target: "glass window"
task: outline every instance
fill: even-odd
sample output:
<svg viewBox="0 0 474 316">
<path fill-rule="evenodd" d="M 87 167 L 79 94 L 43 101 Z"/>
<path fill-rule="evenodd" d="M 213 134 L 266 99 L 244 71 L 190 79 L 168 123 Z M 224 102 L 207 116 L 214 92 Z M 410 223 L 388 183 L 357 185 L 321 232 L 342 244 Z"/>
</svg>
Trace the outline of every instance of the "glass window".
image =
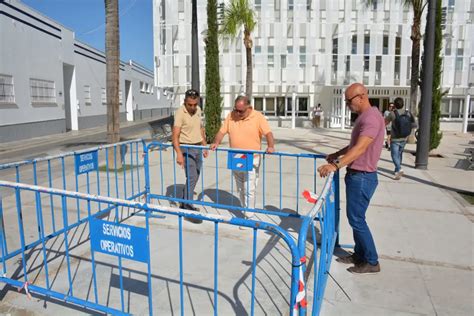
<svg viewBox="0 0 474 316">
<path fill-rule="evenodd" d="M 30 92 L 32 103 L 56 103 L 56 98 L 55 85 L 54 81 L 45 80 L 39 79 L 30 79 Z"/>
<path fill-rule="evenodd" d="M 365 34 L 364 39 L 364 54 L 370 54 L 370 36 L 369 34 Z"/>
<path fill-rule="evenodd" d="M 281 55 L 281 66 L 282 68 L 286 68 L 287 66 L 287 60 L 286 55 Z"/>
<path fill-rule="evenodd" d="M 400 55 L 401 53 L 401 37 L 396 37 L 395 50 L 395 55 Z"/>
<path fill-rule="evenodd" d="M 458 71 L 462 71 L 463 67 L 463 57 L 456 57 L 455 70 Z"/>
<path fill-rule="evenodd" d="M 0 74 L 0 103 L 14 103 L 15 101 L 14 86 L 13 78 L 12 76 Z"/>
<path fill-rule="evenodd" d="M 302 67 L 305 67 L 306 63 L 306 47 L 304 46 L 300 46 L 300 57 L 299 55 L 300 65 L 298 66 Z"/>
<path fill-rule="evenodd" d="M 287 50 L 288 54 L 292 54 L 293 52 L 293 46 L 287 46 Z"/>
<path fill-rule="evenodd" d="M 394 67 L 394 71 L 395 79 L 398 80 L 400 79 L 400 56 L 396 56 L 395 59 Z"/>
<path fill-rule="evenodd" d="M 369 71 L 370 67 L 370 60 L 369 56 L 364 56 L 364 71 Z"/>
<path fill-rule="evenodd" d="M 274 67 L 274 48 L 273 46 L 269 46 L 268 49 L 268 67 Z"/>
<path fill-rule="evenodd" d="M 266 114 L 275 115 L 275 99 L 273 98 L 266 98 L 265 113 Z"/>
<path fill-rule="evenodd" d="M 298 111 L 297 116 L 308 116 L 308 98 L 306 97 L 298 97 L 297 101 L 298 103 Z"/>
<path fill-rule="evenodd" d="M 278 97 L 277 100 L 277 116 L 285 116 L 285 98 L 283 97 Z"/>
<path fill-rule="evenodd" d="M 389 39 L 388 35 L 384 35 L 383 38 L 383 54 L 386 55 L 388 54 L 389 46 Z"/>
<path fill-rule="evenodd" d="M 353 54 L 357 54 L 357 35 L 355 34 L 353 35 L 352 36 L 352 46 L 351 53 Z"/>
<path fill-rule="evenodd" d="M 332 48 L 332 53 L 334 54 L 338 54 L 338 38 L 333 38 L 332 45 L 333 45 Z"/>
<path fill-rule="evenodd" d="M 350 63 L 351 57 L 350 55 L 346 55 L 345 66 L 346 66 L 345 70 L 346 72 L 350 72 Z"/>
<path fill-rule="evenodd" d="M 382 61 L 382 56 L 376 56 L 376 72 L 380 72 L 381 71 Z"/>
<path fill-rule="evenodd" d="M 254 98 L 254 109 L 259 111 L 263 111 L 263 98 L 256 98 L 258 97 Z"/>
<path fill-rule="evenodd" d="M 261 52 L 261 46 L 260 45 L 256 45 L 255 48 L 255 54 L 260 54 Z"/>
<path fill-rule="evenodd" d="M 441 109 L 441 117 L 449 117 L 449 100 L 442 100 Z"/>
<path fill-rule="evenodd" d="M 89 85 L 85 85 L 84 88 L 84 101 L 86 105 L 91 105 L 91 87 Z"/>
<path fill-rule="evenodd" d="M 287 115 L 291 115 L 292 107 L 292 98 L 287 98 Z"/>
<path fill-rule="evenodd" d="M 461 103 L 461 99 L 452 99 L 451 110 L 450 116 L 453 118 L 457 118 L 460 117 L 462 112 L 460 111 L 462 110 Z"/>
<path fill-rule="evenodd" d="M 107 102 L 106 88 L 101 88 L 101 101 L 104 106 Z"/>
</svg>

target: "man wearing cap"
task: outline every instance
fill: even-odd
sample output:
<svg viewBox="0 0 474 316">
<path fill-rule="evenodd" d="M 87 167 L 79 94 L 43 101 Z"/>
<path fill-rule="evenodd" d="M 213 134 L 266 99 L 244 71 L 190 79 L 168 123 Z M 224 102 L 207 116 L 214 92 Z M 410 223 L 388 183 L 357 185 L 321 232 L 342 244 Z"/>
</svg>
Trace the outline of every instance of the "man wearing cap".
<svg viewBox="0 0 474 316">
<path fill-rule="evenodd" d="M 186 183 L 183 190 L 183 199 L 193 201 L 194 189 L 199 177 L 202 165 L 202 156 L 207 157 L 209 151 L 196 148 L 182 148 L 181 145 L 187 145 L 206 146 L 205 128 L 202 126 L 201 115 L 201 110 L 199 106 L 200 97 L 198 91 L 191 89 L 185 92 L 184 104 L 175 112 L 174 123 L 172 133 L 172 141 L 174 149 L 176 152 L 176 163 L 185 170 L 186 178 Z M 186 202 L 180 204 L 180 208 L 196 211 L 200 211 L 192 205 Z M 200 223 L 202 220 L 191 218 L 185 218 L 193 223 Z"/>
<path fill-rule="evenodd" d="M 267 153 L 272 153 L 275 151 L 274 146 L 274 138 L 266 118 L 259 112 L 253 109 L 247 96 L 240 96 L 235 99 L 233 111 L 227 116 L 213 143 L 209 149 L 215 150 L 222 140 L 225 135 L 229 133 L 230 147 L 235 148 L 254 151 L 260 151 L 262 136 L 265 136 L 267 143 Z M 260 155 L 254 155 L 253 160 L 253 168 L 249 171 L 233 171 L 234 176 L 240 197 L 241 206 L 245 208 L 255 209 L 255 192 L 258 182 L 259 175 Z M 253 216 L 245 213 L 245 217 L 249 218 Z M 247 182 L 249 187 L 247 189 Z"/>
</svg>

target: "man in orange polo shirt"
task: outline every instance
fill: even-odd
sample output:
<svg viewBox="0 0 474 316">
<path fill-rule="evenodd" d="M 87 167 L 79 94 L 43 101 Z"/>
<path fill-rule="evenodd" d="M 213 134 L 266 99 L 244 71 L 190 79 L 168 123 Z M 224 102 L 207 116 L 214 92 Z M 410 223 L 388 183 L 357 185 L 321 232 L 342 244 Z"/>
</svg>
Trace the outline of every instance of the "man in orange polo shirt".
<svg viewBox="0 0 474 316">
<path fill-rule="evenodd" d="M 255 151 L 261 150 L 261 144 L 262 136 L 265 136 L 267 143 L 267 153 L 272 153 L 275 151 L 274 146 L 274 138 L 266 118 L 259 112 L 253 109 L 250 104 L 249 98 L 245 96 L 240 96 L 236 98 L 233 111 L 227 116 L 213 143 L 210 147 L 211 150 L 215 150 L 222 140 L 225 135 L 229 133 L 230 147 L 233 148 Z M 253 164 L 253 169 L 249 171 L 232 171 L 236 182 L 238 191 L 240 196 L 241 206 L 245 208 L 255 209 L 255 192 L 258 182 L 259 175 L 260 155 L 254 155 Z M 246 218 L 254 215 L 249 216 L 245 213 Z M 247 188 L 247 181 L 249 187 Z"/>
</svg>

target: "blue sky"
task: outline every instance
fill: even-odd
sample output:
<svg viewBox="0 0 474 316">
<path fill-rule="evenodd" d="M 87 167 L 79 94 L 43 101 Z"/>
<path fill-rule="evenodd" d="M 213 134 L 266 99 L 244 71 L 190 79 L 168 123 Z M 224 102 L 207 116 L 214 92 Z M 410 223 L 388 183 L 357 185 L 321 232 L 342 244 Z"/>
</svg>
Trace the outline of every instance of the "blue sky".
<svg viewBox="0 0 474 316">
<path fill-rule="evenodd" d="M 105 51 L 105 9 L 104 0 L 22 0 L 22 2 L 75 32 L 76 39 L 86 43 L 102 51 Z M 152 0 L 119 0 L 121 60 L 126 62 L 131 59 L 153 70 L 153 25 Z"/>
</svg>

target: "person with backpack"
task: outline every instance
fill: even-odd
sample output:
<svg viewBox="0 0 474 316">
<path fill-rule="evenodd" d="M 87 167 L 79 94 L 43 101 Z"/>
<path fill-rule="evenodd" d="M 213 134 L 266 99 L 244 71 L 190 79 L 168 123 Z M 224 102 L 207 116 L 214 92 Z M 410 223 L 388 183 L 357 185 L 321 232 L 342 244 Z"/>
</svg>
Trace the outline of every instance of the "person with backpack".
<svg viewBox="0 0 474 316">
<path fill-rule="evenodd" d="M 404 174 L 403 168 L 401 169 L 403 153 L 404 148 L 407 142 L 407 138 L 411 133 L 413 127 L 415 127 L 415 121 L 413 115 L 409 111 L 404 109 L 404 102 L 402 98 L 398 97 L 394 101 L 395 109 L 389 116 L 385 117 L 386 124 L 391 123 L 391 143 L 390 148 L 392 160 L 395 166 L 394 175 L 394 180 L 400 180 Z"/>
</svg>

